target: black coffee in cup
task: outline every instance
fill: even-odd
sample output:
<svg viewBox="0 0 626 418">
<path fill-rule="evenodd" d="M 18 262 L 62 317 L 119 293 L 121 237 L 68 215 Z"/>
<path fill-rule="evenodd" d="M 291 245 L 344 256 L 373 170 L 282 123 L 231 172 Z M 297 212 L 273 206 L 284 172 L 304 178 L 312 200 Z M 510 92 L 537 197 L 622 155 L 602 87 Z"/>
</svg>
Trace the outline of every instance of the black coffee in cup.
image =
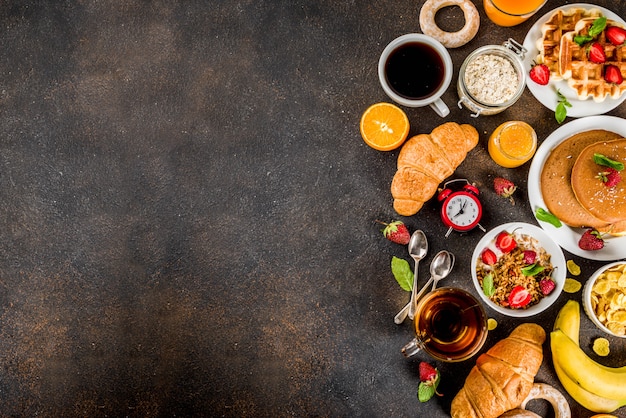
<svg viewBox="0 0 626 418">
<path fill-rule="evenodd" d="M 420 100 L 428 97 L 435 93 L 443 84 L 445 73 L 444 61 L 439 53 L 430 45 L 420 42 L 409 42 L 399 46 L 391 52 L 385 63 L 385 76 L 390 87 L 398 95 L 411 100 Z"/>
</svg>

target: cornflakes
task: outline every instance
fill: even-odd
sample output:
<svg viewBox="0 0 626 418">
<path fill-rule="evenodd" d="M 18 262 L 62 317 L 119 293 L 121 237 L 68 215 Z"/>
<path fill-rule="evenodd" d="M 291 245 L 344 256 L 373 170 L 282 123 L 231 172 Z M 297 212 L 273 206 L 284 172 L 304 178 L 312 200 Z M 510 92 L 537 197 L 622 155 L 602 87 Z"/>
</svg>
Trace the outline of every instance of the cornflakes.
<svg viewBox="0 0 626 418">
<path fill-rule="evenodd" d="M 606 270 L 599 275 L 592 287 L 591 292 L 591 305 L 595 315 L 600 322 L 613 333 L 620 336 L 626 335 L 626 264 L 620 264 Z M 595 341 L 594 343 L 594 352 L 595 350 Z M 608 343 L 606 348 L 608 351 Z"/>
<path fill-rule="evenodd" d="M 574 279 L 568 278 L 566 278 L 563 290 L 568 293 L 574 293 L 578 292 L 581 288 L 582 286 L 580 282 Z"/>
<path fill-rule="evenodd" d="M 572 275 L 576 276 L 580 275 L 581 271 L 579 266 L 572 260 L 567 260 L 567 261 L 566 265 L 568 270 Z"/>
<path fill-rule="evenodd" d="M 593 343 L 593 351 L 600 356 L 606 356 L 610 353 L 609 342 L 606 338 L 605 338 L 599 337 L 601 338 L 596 338 Z"/>
</svg>

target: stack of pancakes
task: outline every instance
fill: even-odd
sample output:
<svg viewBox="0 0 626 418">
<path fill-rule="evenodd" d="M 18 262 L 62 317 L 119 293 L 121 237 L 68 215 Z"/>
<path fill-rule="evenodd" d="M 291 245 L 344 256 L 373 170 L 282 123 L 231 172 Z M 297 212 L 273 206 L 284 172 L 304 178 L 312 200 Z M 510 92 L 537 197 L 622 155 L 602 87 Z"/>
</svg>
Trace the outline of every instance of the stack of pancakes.
<svg viewBox="0 0 626 418">
<path fill-rule="evenodd" d="M 598 9 L 586 9 L 579 7 L 573 7 L 568 9 L 555 11 L 542 27 L 542 36 L 536 44 L 539 51 L 536 61 L 547 65 L 551 73 L 551 78 L 556 80 L 565 79 L 570 87 L 576 92 L 578 99 L 584 100 L 591 96 L 595 102 L 603 102 L 608 96 L 617 100 L 626 90 L 626 81 L 619 84 L 607 83 L 604 78 L 604 70 L 608 64 L 617 65 L 626 80 L 626 45 L 614 46 L 606 39 L 604 31 L 593 40 L 603 46 L 607 61 L 599 65 L 588 60 L 587 49 L 590 43 L 581 46 L 574 42 L 574 36 L 587 35 L 594 21 L 603 15 Z M 620 23 L 607 19 L 606 27 L 613 26 L 624 27 Z"/>
<path fill-rule="evenodd" d="M 551 151 L 544 164 L 541 174 L 541 191 L 547 209 L 564 223 L 572 227 L 591 228 L 614 235 L 626 235 L 626 178 L 613 187 L 607 187 L 597 175 L 607 169 L 595 163 L 593 157 L 594 153 L 599 153 L 613 160 L 626 164 L 626 139 L 616 133 L 603 130 L 592 130 L 576 134 L 562 142 Z"/>
</svg>

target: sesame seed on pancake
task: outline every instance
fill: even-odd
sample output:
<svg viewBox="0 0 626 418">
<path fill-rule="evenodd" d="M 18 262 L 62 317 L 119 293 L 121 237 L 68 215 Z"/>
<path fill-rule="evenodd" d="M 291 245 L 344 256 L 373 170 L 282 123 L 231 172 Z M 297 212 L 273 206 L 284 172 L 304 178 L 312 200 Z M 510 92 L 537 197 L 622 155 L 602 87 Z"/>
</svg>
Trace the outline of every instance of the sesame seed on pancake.
<svg viewBox="0 0 626 418">
<path fill-rule="evenodd" d="M 613 187 L 608 187 L 598 178 L 598 174 L 607 168 L 596 164 L 593 157 L 595 153 L 601 154 L 613 160 L 626 164 L 626 139 L 621 139 L 599 142 L 588 146 L 580 153 L 573 166 L 571 178 L 572 188 L 577 199 L 584 208 L 595 217 L 604 221 L 613 223 L 626 220 L 626 181 L 623 180 Z"/>
</svg>

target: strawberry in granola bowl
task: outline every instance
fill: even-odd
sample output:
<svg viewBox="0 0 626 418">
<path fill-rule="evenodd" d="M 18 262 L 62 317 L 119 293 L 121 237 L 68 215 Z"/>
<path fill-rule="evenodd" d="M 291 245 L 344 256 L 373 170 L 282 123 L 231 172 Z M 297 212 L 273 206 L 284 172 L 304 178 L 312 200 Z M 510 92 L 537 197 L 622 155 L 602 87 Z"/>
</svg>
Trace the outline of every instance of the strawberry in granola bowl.
<svg viewBox="0 0 626 418">
<path fill-rule="evenodd" d="M 540 227 L 526 223 L 510 223 L 501 225 L 486 233 L 477 245 L 472 256 L 471 271 L 474 285 L 485 305 L 500 313 L 515 317 L 529 317 L 544 311 L 556 301 L 564 285 L 566 273 L 566 264 L 562 250 Z"/>
</svg>

